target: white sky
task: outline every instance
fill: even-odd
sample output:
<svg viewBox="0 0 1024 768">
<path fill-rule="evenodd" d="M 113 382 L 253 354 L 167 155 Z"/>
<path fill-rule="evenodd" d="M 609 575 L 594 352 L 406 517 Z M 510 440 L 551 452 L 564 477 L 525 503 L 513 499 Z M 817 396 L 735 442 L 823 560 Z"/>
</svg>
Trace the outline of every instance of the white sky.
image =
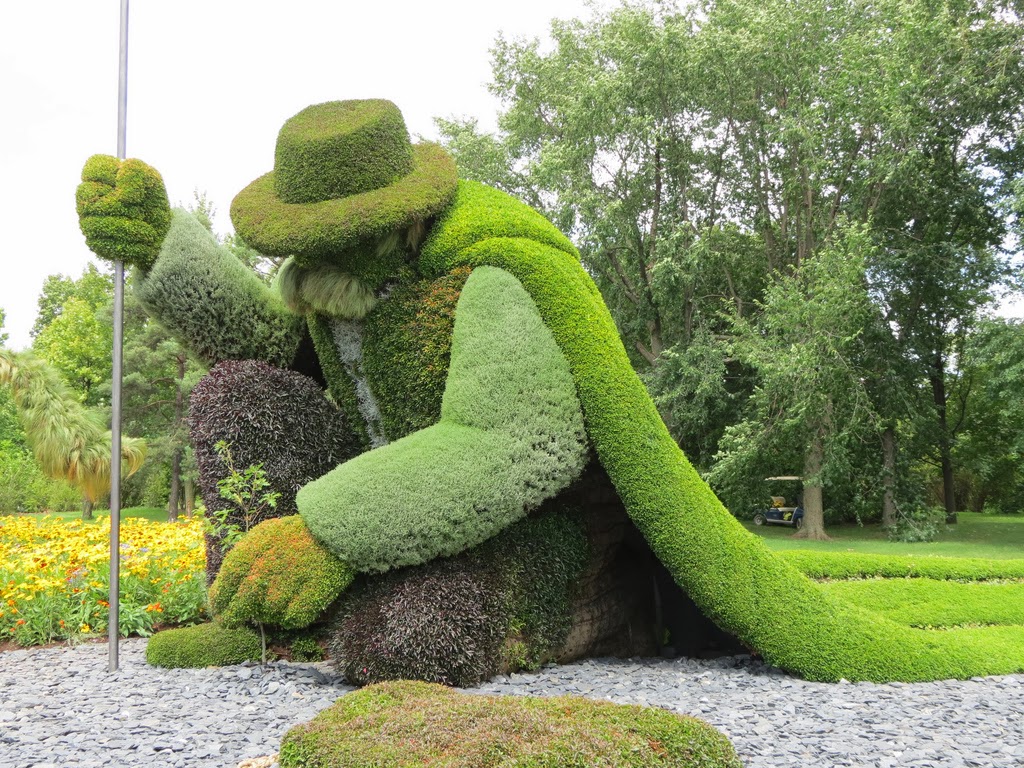
<svg viewBox="0 0 1024 768">
<path fill-rule="evenodd" d="M 216 229 L 229 232 L 228 208 L 233 195 L 256 177 L 272 169 L 276 134 L 285 120 L 307 105 L 340 98 L 389 98 L 402 109 L 411 133 L 434 139 L 433 116 L 468 115 L 491 128 L 498 104 L 485 90 L 491 76 L 489 51 L 499 31 L 511 36 L 544 37 L 551 19 L 590 16 L 585 0 L 522 0 L 503 2 L 380 0 L 373 2 L 226 0 L 132 0 L 130 22 L 127 154 L 153 164 L 163 174 L 172 204 L 191 202 L 194 188 L 206 192 L 217 209 Z M 0 0 L 0 299 L 12 348 L 26 347 L 44 277 L 55 272 L 78 277 L 90 259 L 74 213 L 74 193 L 85 158 L 96 153 L 116 154 L 119 0 Z M 598 0 L 597 7 L 612 7 L 613 0 Z"/>
</svg>

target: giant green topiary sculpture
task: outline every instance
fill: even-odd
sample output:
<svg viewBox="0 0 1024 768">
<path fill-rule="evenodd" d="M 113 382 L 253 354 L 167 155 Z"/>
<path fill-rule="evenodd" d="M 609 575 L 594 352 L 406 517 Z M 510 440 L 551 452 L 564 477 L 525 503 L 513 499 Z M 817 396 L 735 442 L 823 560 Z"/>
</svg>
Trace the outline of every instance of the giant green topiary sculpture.
<svg viewBox="0 0 1024 768">
<path fill-rule="evenodd" d="M 383 675 L 465 680 L 438 661 L 412 652 L 429 644 L 442 617 L 462 644 L 501 649 L 472 672 L 477 678 L 538 659 L 651 650 L 662 640 L 659 614 L 681 646 L 698 630 L 700 613 L 775 664 L 812 679 L 921 680 L 1024 671 L 1024 628 L 930 632 L 904 627 L 830 596 L 745 531 L 698 476 L 671 437 L 629 362 L 607 308 L 569 241 L 538 213 L 501 192 L 473 183 L 455 184 L 452 163 L 437 146 L 411 146 L 394 105 L 374 101 L 316 104 L 289 121 L 280 135 L 275 169 L 236 197 L 231 213 L 240 236 L 268 253 L 292 256 L 295 272 L 282 281 L 293 312 L 305 313 L 309 339 L 294 324 L 299 315 L 284 312 L 280 323 L 294 343 L 276 364 L 313 343 L 319 365 L 314 372 L 356 428 L 364 453 L 305 485 L 296 498 L 302 523 L 325 550 L 359 574 L 347 591 L 336 581 L 343 598 L 334 647 Z M 524 630 L 530 620 L 483 598 L 459 626 L 460 612 L 420 603 L 438 578 L 479 590 L 516 582 L 516 563 L 528 561 L 540 569 L 560 567 L 536 545 L 546 526 L 515 528 L 527 521 L 571 515 L 580 509 L 585 543 L 572 579 L 551 579 L 553 604 L 567 607 L 562 627 L 538 640 Z M 254 565 L 273 557 L 282 537 L 262 534 L 227 560 L 230 578 L 216 584 L 216 610 L 236 621 L 294 622 L 280 613 L 311 579 L 327 583 L 327 567 L 310 566 L 301 578 Z M 206 305 L 156 309 L 187 343 L 213 349 L 217 329 L 187 320 L 216 306 L 216 316 L 235 316 L 236 291 L 209 291 Z M 168 247 L 146 274 L 188 286 L 188 261 Z M 255 283 L 243 296 L 262 324 L 281 311 L 278 296 Z M 529 539 L 518 560 L 493 556 L 490 569 L 480 566 L 514 529 Z M 386 603 L 400 598 L 419 601 L 408 614 L 388 613 Z M 354 615 L 369 617 L 358 625 L 360 642 L 345 643 Z M 244 589 L 246 568 L 261 589 Z M 501 621 L 476 620 L 506 609 Z M 421 351 L 404 354 L 411 338 Z"/>
</svg>

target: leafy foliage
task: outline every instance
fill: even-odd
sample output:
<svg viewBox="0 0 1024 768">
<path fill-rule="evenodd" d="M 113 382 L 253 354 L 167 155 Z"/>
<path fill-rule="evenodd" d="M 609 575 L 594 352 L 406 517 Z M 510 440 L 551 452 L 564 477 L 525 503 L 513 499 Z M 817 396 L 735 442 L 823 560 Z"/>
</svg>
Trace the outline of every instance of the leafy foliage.
<svg viewBox="0 0 1024 768">
<path fill-rule="evenodd" d="M 226 557 L 210 592 L 210 602 L 212 613 L 228 627 L 257 622 L 287 629 L 297 629 L 311 625 L 352 581 L 354 573 L 311 537 L 299 516 L 291 515 L 280 519 L 266 520 L 243 537 Z"/>
<path fill-rule="evenodd" d="M 65 303 L 60 314 L 56 317 L 36 336 L 33 346 L 34 351 L 58 371 L 73 390 L 79 394 L 84 404 L 94 406 L 101 404 L 105 398 L 104 385 L 110 380 L 112 373 L 111 353 L 113 342 L 113 334 L 111 325 L 102 321 L 97 315 L 97 310 L 81 298 L 71 297 Z"/>
<path fill-rule="evenodd" d="M 82 231 L 91 250 L 106 261 L 120 261 L 147 269 L 156 258 L 171 222 L 171 212 L 162 178 L 155 169 L 136 159 L 121 160 L 107 155 L 94 155 L 86 161 L 82 173 L 82 182 L 76 190 L 76 205 Z"/>
<path fill-rule="evenodd" d="M 228 509 L 221 508 L 216 500 L 210 502 L 212 510 L 206 510 L 211 518 L 212 534 L 221 540 L 226 551 L 238 543 L 247 532 L 256 525 L 256 521 L 273 517 L 281 494 L 272 490 L 267 490 L 270 485 L 260 463 L 242 469 L 236 468 L 228 441 L 221 440 L 214 444 L 214 451 L 224 464 L 227 473 L 217 484 L 220 500 L 228 501 Z"/>
<path fill-rule="evenodd" d="M 300 512 L 315 537 L 357 571 L 383 571 L 461 552 L 493 536 L 571 483 L 585 466 L 587 453 L 582 417 L 567 365 L 527 294 L 510 275 L 499 270 L 479 269 L 471 275 L 460 295 L 452 345 L 452 357 L 439 423 L 349 461 L 301 490 L 297 498 Z"/>
<path fill-rule="evenodd" d="M 324 768 L 335 765 L 371 765 L 393 768 L 435 764 L 458 768 L 489 764 L 498 759 L 509 768 L 546 768 L 599 765 L 614 768 L 630 766 L 689 768 L 738 768 L 741 764 L 727 738 L 702 721 L 655 708 L 621 705 L 568 696 L 547 698 L 470 695 L 428 683 L 405 681 L 375 685 L 345 696 L 310 722 L 291 729 L 281 743 L 282 768 Z"/>
<path fill-rule="evenodd" d="M 260 636 L 250 629 L 239 628 L 230 629 L 215 622 L 162 631 L 151 637 L 146 647 L 146 661 L 153 666 L 168 668 L 198 668 L 236 664 L 248 661 L 259 661 L 262 657 L 262 645 Z"/>
<path fill-rule="evenodd" d="M 456 305 L 471 270 L 459 269 L 433 280 L 423 280 L 400 286 L 366 318 L 363 367 L 381 410 L 383 428 L 389 439 L 395 440 L 432 425 L 440 419 L 442 399 L 449 366 Z"/>
<path fill-rule="evenodd" d="M 62 275 L 50 275 L 44 280 L 43 288 L 38 300 L 38 310 L 35 322 L 29 334 L 34 340 L 47 326 L 61 314 L 67 301 L 72 298 L 80 299 L 94 310 L 98 310 L 113 298 L 113 282 L 112 275 L 98 270 L 94 264 L 88 264 L 78 280 Z"/>
<path fill-rule="evenodd" d="M 209 365 L 225 360 L 262 360 L 276 366 L 286 366 L 294 361 L 304 332 L 302 318 L 288 311 L 281 299 L 227 249 L 219 244 L 193 215 L 176 209 L 159 257 L 149 270 L 136 272 L 134 290 L 146 311 L 168 329 L 193 353 Z"/>
<path fill-rule="evenodd" d="M 226 361 L 215 366 L 194 388 L 191 399 L 189 427 L 198 467 L 201 494 L 211 507 L 220 496 L 220 483 L 231 474 L 215 448 L 221 440 L 231 445 L 233 466 L 244 468 L 260 464 L 273 493 L 280 494 L 273 512 L 262 511 L 247 521 L 250 528 L 267 518 L 295 512 L 295 495 L 299 488 L 333 468 L 350 456 L 355 449 L 350 442 L 343 417 L 313 381 L 297 373 L 280 370 L 260 361 Z M 224 504 L 228 511 L 225 523 L 239 526 L 246 525 L 244 510 L 237 504 Z M 215 542 L 208 552 L 208 569 L 212 576 L 220 565 L 220 544 Z"/>
<path fill-rule="evenodd" d="M 363 578 L 342 600 L 332 629 L 331 652 L 340 671 L 349 681 L 359 685 L 393 679 L 415 679 L 460 686 L 473 685 L 504 670 L 538 665 L 563 644 L 569 629 L 571 602 L 576 582 L 586 562 L 587 545 L 580 522 L 563 510 L 518 522 L 496 537 L 457 557 L 437 560 L 375 578 Z"/>
<path fill-rule="evenodd" d="M 44 473 L 52 477 L 62 478 L 76 485 L 91 504 L 109 492 L 110 485 L 111 433 L 104 428 L 105 416 L 93 410 L 87 410 L 75 399 L 53 369 L 29 353 L 13 354 L 0 349 L 0 383 L 10 387 L 24 427 L 27 440 Z M 123 438 L 122 443 L 122 459 L 128 476 L 138 470 L 145 456 L 145 442 L 135 438 Z"/>
</svg>

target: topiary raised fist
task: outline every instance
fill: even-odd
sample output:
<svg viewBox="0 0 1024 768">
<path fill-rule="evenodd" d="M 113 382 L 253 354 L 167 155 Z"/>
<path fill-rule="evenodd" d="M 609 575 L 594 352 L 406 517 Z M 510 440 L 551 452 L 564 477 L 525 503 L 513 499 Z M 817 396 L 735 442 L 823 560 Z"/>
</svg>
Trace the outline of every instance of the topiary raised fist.
<svg viewBox="0 0 1024 768">
<path fill-rule="evenodd" d="M 82 170 L 82 182 L 76 190 L 76 206 L 81 228 L 90 249 L 99 257 L 109 261 L 121 261 L 147 270 L 155 262 L 162 242 L 170 226 L 171 212 L 162 177 L 154 168 L 137 159 L 120 160 L 110 155 L 94 155 L 87 160 Z"/>
</svg>

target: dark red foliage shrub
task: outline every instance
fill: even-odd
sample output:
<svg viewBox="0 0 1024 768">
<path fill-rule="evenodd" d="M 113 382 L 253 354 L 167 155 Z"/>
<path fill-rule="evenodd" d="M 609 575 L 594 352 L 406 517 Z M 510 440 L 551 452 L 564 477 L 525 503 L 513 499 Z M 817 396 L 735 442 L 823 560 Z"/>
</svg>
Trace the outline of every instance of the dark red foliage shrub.
<svg viewBox="0 0 1024 768">
<path fill-rule="evenodd" d="M 220 497 L 218 483 L 228 475 L 228 469 L 213 447 L 222 439 L 229 444 L 235 468 L 242 470 L 253 465 L 261 465 L 272 490 L 280 494 L 275 511 L 264 518 L 295 513 L 295 493 L 306 483 L 321 476 L 359 451 L 351 442 L 343 415 L 325 396 L 322 389 L 311 379 L 295 372 L 282 370 L 258 361 L 227 361 L 216 364 L 192 391 L 189 418 L 190 434 L 198 466 L 200 491 L 207 510 L 229 509 L 227 522 L 241 526 L 245 523 L 228 502 Z M 221 554 L 217 540 L 207 536 L 208 576 L 211 580 L 220 566 Z M 261 520 L 248 520 L 251 528 Z"/>
</svg>

